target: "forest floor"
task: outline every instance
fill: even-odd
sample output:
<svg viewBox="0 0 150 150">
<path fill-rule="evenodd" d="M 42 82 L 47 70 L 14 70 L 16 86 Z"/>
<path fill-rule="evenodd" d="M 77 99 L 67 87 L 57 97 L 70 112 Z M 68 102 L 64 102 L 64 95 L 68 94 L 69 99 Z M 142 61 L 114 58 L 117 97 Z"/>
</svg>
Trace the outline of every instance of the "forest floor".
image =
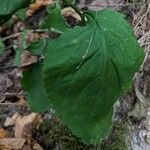
<svg viewBox="0 0 150 150">
<path fill-rule="evenodd" d="M 36 22 L 44 15 L 44 8 L 39 8 L 38 10 L 34 10 L 28 9 L 28 13 L 33 14 L 22 21 L 16 14 L 12 18 L 12 24 L 6 24 L 2 27 L 0 27 L 0 35 L 4 40 L 6 48 L 4 52 L 0 57 L 0 150 L 14 150 L 18 149 L 23 150 L 83 150 L 91 150 L 97 148 L 91 145 L 88 146 L 83 144 L 77 137 L 73 136 L 69 130 L 63 125 L 61 123 L 57 117 L 56 117 L 51 109 L 43 113 L 35 113 L 31 111 L 26 99 L 26 95 L 20 83 L 21 73 L 24 68 L 28 68 L 32 64 L 36 62 L 35 58 L 34 58 L 27 53 L 23 55 L 22 67 L 20 69 L 14 65 L 14 59 L 16 54 L 13 48 L 15 44 L 21 44 L 21 38 L 19 33 L 24 30 L 27 25 L 36 26 Z M 90 2 L 81 0 L 79 6 L 81 8 L 98 9 L 109 8 L 123 13 L 128 21 L 132 26 L 135 34 L 140 44 L 144 49 L 146 55 L 150 50 L 150 1 L 148 0 L 110 0 L 102 0 Z M 38 33 L 29 33 L 27 40 L 30 42 L 35 41 L 40 38 L 38 37 L 45 36 Z M 69 22 L 74 22 L 74 19 L 72 17 L 68 18 Z"/>
</svg>

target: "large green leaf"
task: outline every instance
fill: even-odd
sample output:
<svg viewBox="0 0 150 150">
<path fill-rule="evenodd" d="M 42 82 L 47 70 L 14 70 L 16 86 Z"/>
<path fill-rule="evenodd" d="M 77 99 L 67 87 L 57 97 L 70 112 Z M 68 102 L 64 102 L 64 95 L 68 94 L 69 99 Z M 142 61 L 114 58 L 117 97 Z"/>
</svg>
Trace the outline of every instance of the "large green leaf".
<svg viewBox="0 0 150 150">
<path fill-rule="evenodd" d="M 31 0 L 0 0 L 0 25 L 1 25 L 10 18 L 12 14 L 16 12 L 18 9 L 23 8 L 29 5 L 30 4 Z"/>
<path fill-rule="evenodd" d="M 133 75 L 139 68 L 143 60 L 144 52 L 137 42 L 132 30 L 128 23 L 126 22 L 121 14 L 108 10 L 97 11 L 90 11 L 86 13 L 88 21 L 86 27 L 77 27 L 71 30 L 65 32 L 57 39 L 50 42 L 48 46 L 48 50 L 43 70 L 44 78 L 44 84 L 50 103 L 52 103 L 57 112 L 64 122 L 68 125 L 72 132 L 81 138 L 84 143 L 95 144 L 108 133 L 110 128 L 114 102 L 122 95 L 131 89 Z"/>
<path fill-rule="evenodd" d="M 49 107 L 50 109 L 50 103 L 48 103 L 48 100 L 45 92 L 43 86 L 43 80 L 42 73 L 41 75 L 43 63 L 41 62 L 37 63 L 39 64 L 34 64 L 31 69 L 23 72 L 23 76 L 22 81 L 23 86 L 27 93 L 27 97 L 29 104 L 30 102 L 30 106 L 32 110 L 32 111 L 37 112 L 43 112 L 47 110 Z"/>
</svg>

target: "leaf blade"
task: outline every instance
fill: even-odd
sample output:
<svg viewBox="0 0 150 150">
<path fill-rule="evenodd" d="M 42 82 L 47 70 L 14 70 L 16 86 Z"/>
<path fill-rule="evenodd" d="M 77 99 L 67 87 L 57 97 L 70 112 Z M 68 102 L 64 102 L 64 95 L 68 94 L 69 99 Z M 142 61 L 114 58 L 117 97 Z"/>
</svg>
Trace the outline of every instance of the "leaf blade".
<svg viewBox="0 0 150 150">
<path fill-rule="evenodd" d="M 122 95 L 131 89 L 133 75 L 139 68 L 144 56 L 144 52 L 140 47 L 130 27 L 119 13 L 116 13 L 109 10 L 103 10 L 98 12 L 91 12 L 87 13 L 89 23 L 84 27 L 76 27 L 63 33 L 61 37 L 49 43 L 43 71 L 45 89 L 48 94 L 48 98 L 57 112 L 64 122 L 68 125 L 72 132 L 81 138 L 83 142 L 90 144 L 96 144 L 109 132 L 110 124 L 111 126 L 112 109 L 114 102 Z"/>
<path fill-rule="evenodd" d="M 32 110 L 32 111 L 37 112 L 43 112 L 50 108 L 50 103 L 48 101 L 47 96 L 44 90 L 43 85 L 43 78 L 41 73 L 43 64 L 41 63 L 43 62 L 40 62 L 36 64 L 33 64 L 31 68 L 29 68 L 31 69 L 23 72 L 23 76 L 21 81 L 24 88 L 27 92 L 27 97 L 29 104 L 30 102 L 30 106 Z"/>
<path fill-rule="evenodd" d="M 0 3 L 0 9 L 1 7 L 0 12 L 0 25 L 1 25 L 10 18 L 12 14 L 16 12 L 18 9 L 26 7 L 30 4 L 31 0 L 22 0 L 24 1 L 16 0 L 11 1 L 9 0 L 1 0 Z"/>
</svg>

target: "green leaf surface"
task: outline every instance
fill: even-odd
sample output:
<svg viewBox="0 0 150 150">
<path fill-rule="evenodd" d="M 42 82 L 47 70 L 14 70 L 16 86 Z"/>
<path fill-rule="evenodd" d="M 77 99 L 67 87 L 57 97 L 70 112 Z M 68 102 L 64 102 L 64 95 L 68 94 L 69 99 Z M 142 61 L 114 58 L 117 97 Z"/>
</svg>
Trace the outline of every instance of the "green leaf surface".
<svg viewBox="0 0 150 150">
<path fill-rule="evenodd" d="M 132 79 L 135 73 L 139 68 L 143 60 L 144 55 L 144 51 L 139 45 L 129 24 L 124 19 L 122 14 L 108 10 L 97 11 L 90 11 L 85 14 L 88 20 L 87 25 L 83 27 L 76 27 L 63 33 L 58 39 L 51 41 L 48 45 L 48 50 L 43 70 L 44 86 L 49 100 L 65 124 L 67 124 L 74 134 L 80 137 L 83 142 L 90 144 L 94 144 L 99 143 L 101 138 L 104 138 L 109 131 L 111 124 L 111 120 L 113 112 L 113 103 L 121 96 L 131 89 L 132 83 Z"/>
<path fill-rule="evenodd" d="M 29 104 L 30 102 L 30 106 L 32 110 L 32 111 L 37 112 L 43 112 L 47 110 L 49 107 L 50 109 L 50 103 L 49 103 L 45 92 L 43 86 L 43 80 L 42 73 L 41 75 L 43 63 L 41 62 L 37 63 L 39 64 L 34 64 L 30 70 L 23 72 L 22 84 L 24 88 L 27 93 L 27 97 Z"/>
<path fill-rule="evenodd" d="M 45 56 L 46 51 L 47 47 L 47 44 L 48 40 L 44 38 L 45 39 L 40 39 L 40 40 L 33 43 L 28 47 L 28 49 L 32 54 L 36 55 L 40 55 Z"/>
<path fill-rule="evenodd" d="M 55 31 L 62 32 L 69 28 L 69 26 L 65 21 L 62 15 L 61 14 L 61 7 L 57 2 L 56 5 L 53 9 L 53 7 L 51 7 L 47 10 L 49 14 L 44 18 L 41 24 L 41 28 L 43 29 L 47 29 Z"/>
<path fill-rule="evenodd" d="M 21 63 L 21 61 L 22 49 L 20 48 L 15 48 L 15 57 L 14 62 L 16 66 L 20 67 Z"/>
<path fill-rule="evenodd" d="M 1 39 L 0 40 L 0 55 L 4 52 L 5 48 L 5 46 Z"/>
<path fill-rule="evenodd" d="M 10 18 L 13 13 L 14 13 L 19 9 L 26 7 L 30 4 L 31 0 L 0 0 L 0 25 L 1 25 Z"/>
<path fill-rule="evenodd" d="M 25 8 L 21 8 L 23 9 L 20 9 L 14 14 L 18 16 L 16 17 L 19 17 L 23 22 L 27 17 L 27 13 L 26 15 L 27 9 Z"/>
</svg>

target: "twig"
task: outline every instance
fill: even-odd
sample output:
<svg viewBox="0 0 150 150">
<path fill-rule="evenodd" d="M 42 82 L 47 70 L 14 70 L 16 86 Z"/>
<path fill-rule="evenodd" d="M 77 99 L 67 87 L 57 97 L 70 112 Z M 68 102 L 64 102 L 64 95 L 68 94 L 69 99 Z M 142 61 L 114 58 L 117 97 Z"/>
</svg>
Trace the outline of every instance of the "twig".
<svg viewBox="0 0 150 150">
<path fill-rule="evenodd" d="M 150 52 L 150 50 L 147 50 L 145 56 L 144 60 L 141 66 L 141 70 L 143 71 L 144 70 L 144 66 L 146 61 L 149 56 Z"/>
<path fill-rule="evenodd" d="M 141 16 L 140 21 L 138 18 L 141 14 L 140 13 L 142 13 L 141 11 L 139 14 L 139 16 L 136 16 L 138 17 L 133 21 L 137 20 L 138 21 L 134 28 L 134 31 L 137 32 L 138 28 L 137 28 L 139 25 L 140 23 L 144 29 L 143 23 L 144 22 L 142 22 L 145 16 L 147 16 L 150 10 L 150 4 L 149 4 L 145 13 Z M 143 9 L 140 9 L 143 11 L 146 6 L 146 3 L 143 7 Z"/>
<path fill-rule="evenodd" d="M 3 38 L 2 37 L 2 41 L 8 40 L 9 39 L 14 38 L 21 35 L 23 32 L 20 32 L 7 36 Z M 25 30 L 28 32 L 48 32 L 48 30 L 41 29 L 38 29 L 34 30 Z"/>
<path fill-rule="evenodd" d="M 90 4 L 87 6 L 91 6 L 104 7 L 113 7 L 117 6 L 118 7 L 131 6 L 139 5 L 141 3 L 139 2 L 140 3 L 129 4 L 131 3 L 123 4 Z"/>
<path fill-rule="evenodd" d="M 3 96 L 26 96 L 26 93 L 5 93 L 3 94 L 1 95 Z"/>
<path fill-rule="evenodd" d="M 28 106 L 22 103 L 0 103 L 0 106 L 5 106 L 9 105 L 14 106 Z"/>
<path fill-rule="evenodd" d="M 150 41 L 149 43 L 148 40 L 150 37 L 150 32 L 147 32 L 146 34 L 141 37 L 138 41 L 141 45 L 149 45 Z"/>
<path fill-rule="evenodd" d="M 3 67 L 0 67 L 0 71 L 7 70 L 7 69 L 11 69 L 18 68 L 17 66 L 7 66 Z"/>
<path fill-rule="evenodd" d="M 9 36 L 7 36 L 3 38 L 2 37 L 2 41 L 8 40 L 8 39 L 16 37 L 22 34 L 24 32 L 20 32 L 13 34 Z"/>
<path fill-rule="evenodd" d="M 132 6 L 140 5 L 142 2 L 132 3 L 126 3 L 122 4 L 124 3 L 117 4 L 119 3 L 111 4 L 104 4 L 99 2 L 99 3 L 94 4 L 94 2 L 92 5 L 92 3 L 85 6 L 83 7 L 104 7 L 102 8 L 109 7 L 117 7 L 115 6 L 119 7 Z M 85 3 L 85 2 L 81 3 L 79 4 L 82 5 Z"/>
</svg>

